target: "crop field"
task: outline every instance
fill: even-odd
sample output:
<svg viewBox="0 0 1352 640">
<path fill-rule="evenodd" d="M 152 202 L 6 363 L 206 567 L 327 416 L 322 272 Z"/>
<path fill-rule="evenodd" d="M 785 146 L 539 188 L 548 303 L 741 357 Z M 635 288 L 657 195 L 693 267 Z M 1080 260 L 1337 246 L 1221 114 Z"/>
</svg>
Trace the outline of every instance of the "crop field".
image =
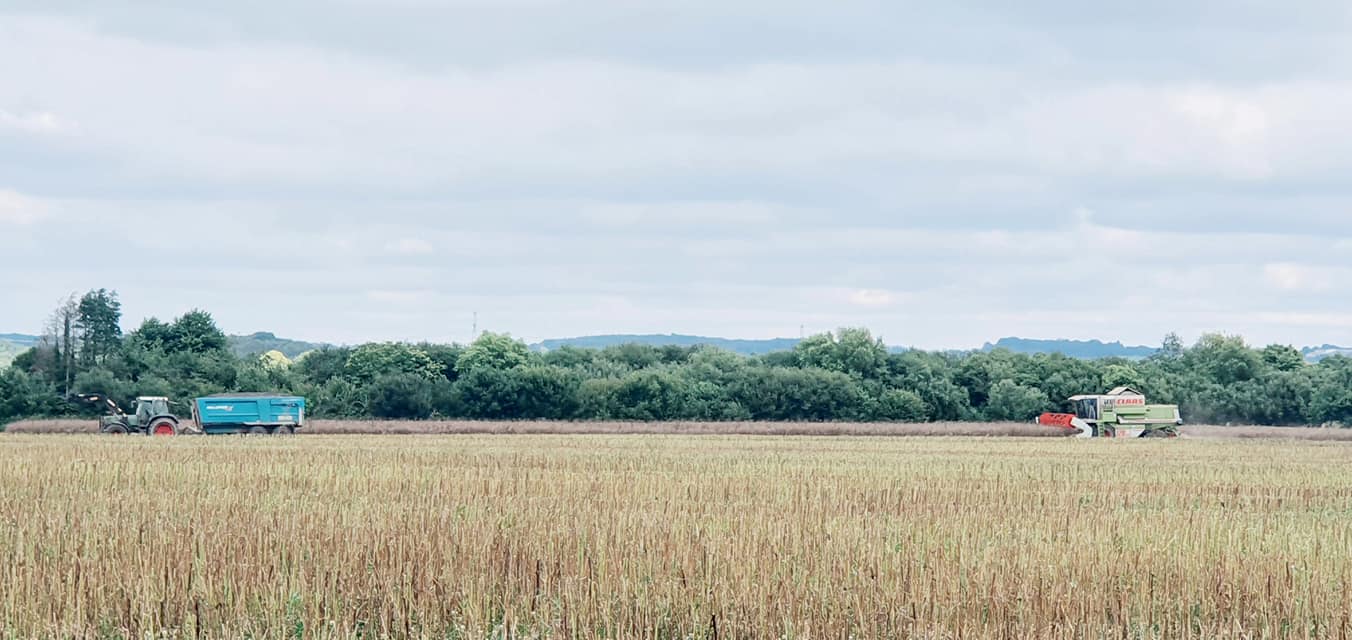
<svg viewBox="0 0 1352 640">
<path fill-rule="evenodd" d="M 909 437 L 952 436 L 1061 438 L 1068 437 L 1067 431 L 1023 422 L 851 423 L 819 422 L 677 422 L 497 421 L 443 420 L 414 421 L 383 420 L 311 420 L 302 431 L 302 435 L 461 435 L 484 434 L 513 435 L 732 435 L 755 436 L 864 436 Z M 1183 437 L 1213 439 L 1287 439 L 1352 442 L 1352 429 L 1283 427 L 1189 425 L 1182 428 Z M 42 419 L 19 421 L 3 426 L 7 434 L 91 434 L 99 432 L 95 419 Z"/>
<path fill-rule="evenodd" d="M 1352 446 L 1343 443 L 1258 440 L 1093 441 L 1072 439 L 537 435 L 339 436 L 303 438 L 105 438 L 82 435 L 8 434 L 0 438 L 0 638 L 1110 638 L 1345 638 L 1352 634 Z"/>
<path fill-rule="evenodd" d="M 513 435 L 527 434 L 584 435 L 737 435 L 782 436 L 933 436 L 1066 437 L 1067 431 L 1028 423 L 1004 422 L 982 423 L 968 422 L 926 423 L 729 422 L 545 421 L 491 421 L 445 420 L 411 421 L 389 420 L 310 420 L 301 431 L 301 435 L 453 435 L 488 434 Z M 92 419 L 44 419 L 19 421 L 5 426 L 6 433 L 55 434 L 98 433 L 98 422 Z"/>
</svg>

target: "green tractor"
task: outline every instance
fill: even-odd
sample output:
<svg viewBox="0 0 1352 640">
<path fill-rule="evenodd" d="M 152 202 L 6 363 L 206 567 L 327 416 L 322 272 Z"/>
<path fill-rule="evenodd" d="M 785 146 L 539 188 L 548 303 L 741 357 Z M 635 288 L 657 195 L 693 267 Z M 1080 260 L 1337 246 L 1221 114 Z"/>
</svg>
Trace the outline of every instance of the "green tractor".
<svg viewBox="0 0 1352 640">
<path fill-rule="evenodd" d="M 77 398 L 85 403 L 105 406 L 112 414 L 100 418 L 100 433 L 111 435 L 142 434 L 160 436 L 172 436 L 181 434 L 180 420 L 170 411 L 170 401 L 164 397 L 137 397 L 134 414 L 127 415 L 115 402 L 106 396 L 98 394 L 81 394 Z"/>
<path fill-rule="evenodd" d="M 1074 414 L 1044 414 L 1036 421 L 1043 425 L 1078 430 L 1080 437 L 1109 438 L 1178 438 L 1180 426 L 1184 423 L 1177 405 L 1155 405 L 1147 404 L 1145 395 L 1125 385 L 1102 395 L 1079 395 L 1069 398 Z"/>
</svg>

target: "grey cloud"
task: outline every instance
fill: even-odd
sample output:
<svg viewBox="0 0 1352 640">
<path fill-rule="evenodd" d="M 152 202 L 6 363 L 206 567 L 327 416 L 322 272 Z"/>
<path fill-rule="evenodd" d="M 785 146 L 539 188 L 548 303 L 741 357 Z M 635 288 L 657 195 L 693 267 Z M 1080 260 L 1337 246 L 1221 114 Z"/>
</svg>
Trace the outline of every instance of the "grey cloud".
<svg viewBox="0 0 1352 640">
<path fill-rule="evenodd" d="M 534 338 L 612 331 L 680 331 L 756 337 L 866 323 L 900 344 L 965 347 L 1004 334 L 1156 340 L 1167 331 L 1242 330 L 1260 340 L 1352 342 L 1348 305 L 1352 199 L 1344 177 L 1352 167 L 1347 6 L 1312 2 L 1297 13 L 1275 3 L 1145 2 L 1126 9 L 1054 2 L 882 3 L 765 3 L 473 2 L 321 3 L 295 1 L 150 10 L 140 3 L 9 3 L 0 17 L 0 235 L 0 283 L 12 304 L 0 311 L 0 330 L 35 330 L 53 300 L 68 291 L 104 285 L 122 290 L 131 320 L 209 307 L 231 331 L 265 329 L 312 339 L 463 339 L 474 310 L 491 326 Z M 306 292 L 302 302 L 260 292 L 278 281 Z M 53 266 L 47 253 L 57 237 L 73 257 Z"/>
</svg>

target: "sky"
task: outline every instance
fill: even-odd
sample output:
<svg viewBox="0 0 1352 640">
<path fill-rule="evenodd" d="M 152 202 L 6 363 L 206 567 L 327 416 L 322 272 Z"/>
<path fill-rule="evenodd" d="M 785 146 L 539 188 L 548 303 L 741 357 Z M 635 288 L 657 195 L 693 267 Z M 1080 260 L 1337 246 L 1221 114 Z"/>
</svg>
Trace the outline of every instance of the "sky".
<svg viewBox="0 0 1352 640">
<path fill-rule="evenodd" d="M 120 292 L 128 327 L 202 307 L 229 333 L 264 331 L 313 341 L 468 340 L 476 327 L 534 340 L 604 333 L 681 333 L 743 338 L 794 337 L 846 326 L 867 326 L 892 345 L 966 349 L 1003 336 L 1158 342 L 1169 331 L 1190 339 L 1211 331 L 1241 334 L 1256 343 L 1352 343 L 1352 2 L 1227 0 L 862 2 L 595 0 L 238 0 L 230 3 L 4 0 L 0 4 L 0 332 L 37 333 L 61 297 L 101 286 Z"/>
</svg>

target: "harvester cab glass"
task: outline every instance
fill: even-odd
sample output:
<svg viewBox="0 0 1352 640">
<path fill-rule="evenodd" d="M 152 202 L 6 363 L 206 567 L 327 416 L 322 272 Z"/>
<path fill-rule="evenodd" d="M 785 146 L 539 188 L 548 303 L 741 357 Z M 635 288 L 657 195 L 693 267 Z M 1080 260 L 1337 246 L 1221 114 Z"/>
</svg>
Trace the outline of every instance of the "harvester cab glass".
<svg viewBox="0 0 1352 640">
<path fill-rule="evenodd" d="M 1099 420 L 1099 405 L 1098 398 L 1083 398 L 1075 402 L 1075 413 L 1078 418 L 1086 420 Z"/>
</svg>

